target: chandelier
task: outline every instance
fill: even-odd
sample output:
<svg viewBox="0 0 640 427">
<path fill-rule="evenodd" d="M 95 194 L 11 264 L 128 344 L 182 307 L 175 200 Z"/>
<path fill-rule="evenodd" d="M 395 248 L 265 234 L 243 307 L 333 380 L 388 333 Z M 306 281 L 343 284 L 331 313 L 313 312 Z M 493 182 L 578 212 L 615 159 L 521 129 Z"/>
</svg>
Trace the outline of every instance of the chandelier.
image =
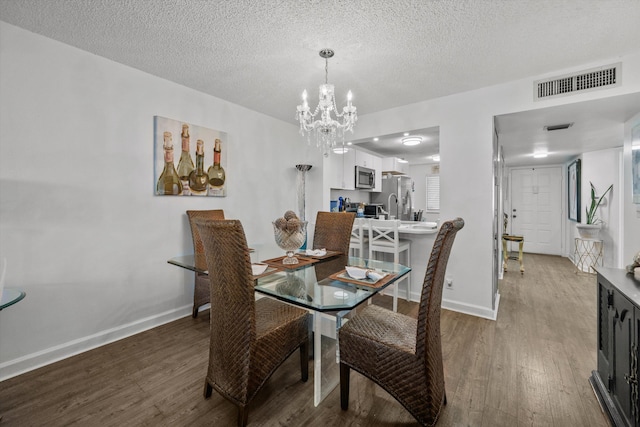
<svg viewBox="0 0 640 427">
<path fill-rule="evenodd" d="M 302 95 L 303 103 L 297 106 L 296 117 L 300 124 L 300 133 L 304 136 L 306 132 L 309 143 L 314 133 L 317 147 L 321 148 L 325 157 L 328 156 L 329 151 L 336 145 L 336 138 L 341 137 L 344 145 L 344 131 L 353 131 L 353 127 L 357 119 L 356 107 L 351 104 L 352 94 L 350 90 L 347 95 L 347 105 L 343 107 L 342 113 L 339 113 L 336 104 L 334 93 L 334 85 L 328 83 L 328 59 L 334 56 L 334 51 L 330 49 L 324 49 L 319 52 L 320 57 L 325 58 L 325 83 L 319 86 L 319 102 L 312 114 L 307 101 L 307 93 L 305 89 Z M 334 110 L 335 120 L 330 114 Z M 316 120 L 319 113 L 320 117 Z"/>
</svg>

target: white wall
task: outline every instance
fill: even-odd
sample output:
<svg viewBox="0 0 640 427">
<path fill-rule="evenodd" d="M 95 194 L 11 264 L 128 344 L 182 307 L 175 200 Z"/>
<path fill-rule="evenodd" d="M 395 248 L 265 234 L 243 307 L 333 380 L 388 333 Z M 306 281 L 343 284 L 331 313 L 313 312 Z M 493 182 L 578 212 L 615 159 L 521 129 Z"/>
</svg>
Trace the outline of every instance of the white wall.
<svg viewBox="0 0 640 427">
<path fill-rule="evenodd" d="M 606 204 L 602 203 L 595 216 L 605 222 L 600 232 L 600 237 L 603 241 L 604 260 L 604 266 L 611 267 L 619 267 L 620 251 L 620 199 L 623 187 L 620 177 L 620 171 L 622 151 L 622 147 L 611 149 L 582 153 L 581 170 L 581 222 L 586 224 L 586 208 L 590 206 L 591 201 L 590 188 L 590 181 L 596 187 L 596 197 L 600 197 L 608 187 L 613 184 L 613 189 L 606 195 Z M 620 140 L 620 146 L 623 141 L 623 135 L 621 131 Z M 575 229 L 575 222 L 571 222 L 569 226 Z M 569 245 L 570 250 L 574 251 L 574 245 Z"/>
<path fill-rule="evenodd" d="M 623 224 L 623 253 L 621 257 L 621 267 L 631 264 L 634 255 L 640 251 L 640 205 L 633 204 L 632 193 L 632 177 L 631 148 L 632 144 L 631 135 L 632 128 L 640 125 L 640 114 L 637 114 L 626 123 L 624 131 L 623 168 L 623 192 L 622 196 L 624 201 Z M 638 145 L 638 140 L 634 142 Z"/>
<path fill-rule="evenodd" d="M 361 116 L 353 139 L 360 139 L 412 129 L 440 126 L 440 137 L 441 221 L 459 216 L 465 220 L 465 228 L 459 233 L 452 251 L 447 275 L 454 278 L 456 285 L 453 290 L 447 290 L 443 297 L 443 307 L 491 318 L 495 317 L 496 313 L 492 306 L 492 262 L 493 174 L 492 167 L 493 151 L 492 146 L 493 116 L 601 98 L 640 91 L 640 52 L 622 57 L 610 58 L 576 67 L 503 84 Z M 622 83 L 619 87 L 542 101 L 533 102 L 533 82 L 539 79 L 622 61 Z"/>
<path fill-rule="evenodd" d="M 185 209 L 224 208 L 228 216 L 242 219 L 250 243 L 264 244 L 263 258 L 280 252 L 273 242 L 270 221 L 295 206 L 295 163 L 314 164 L 307 178 L 307 214 L 329 208 L 330 192 L 319 151 L 302 143 L 296 127 L 0 22 L 0 255 L 8 258 L 7 286 L 19 286 L 27 291 L 26 299 L 0 314 L 0 379 L 173 318 L 189 315 L 193 276 L 165 263 L 169 257 L 192 251 Z M 354 139 L 440 125 L 441 185 L 441 219 L 463 216 L 467 225 L 459 234 L 451 255 L 448 275 L 454 278 L 456 286 L 444 296 L 443 307 L 491 318 L 497 314 L 492 306 L 493 116 L 640 91 L 640 52 L 549 74 L 555 75 L 614 62 L 624 63 L 621 87 L 533 103 L 532 82 L 544 75 L 360 116 Z M 228 132 L 229 196 L 222 199 L 153 197 L 153 119 L 155 114 Z M 640 227 L 625 215 L 625 224 L 633 222 L 635 233 Z"/>
<path fill-rule="evenodd" d="M 0 313 L 0 379 L 190 313 L 193 289 L 193 274 L 167 263 L 169 257 L 193 252 L 185 210 L 223 208 L 227 217 L 241 219 L 250 245 L 262 245 L 261 258 L 281 254 L 274 241 L 271 221 L 288 209 L 297 210 L 295 163 L 309 163 L 314 165 L 307 178 L 307 194 L 322 193 L 322 158 L 319 151 L 303 142 L 295 126 L 252 111 L 0 22 L 0 255 L 8 258 L 7 287 L 19 287 L 27 292 L 26 299 Z M 228 198 L 185 197 L 181 198 L 153 196 L 153 120 L 155 114 L 228 133 Z M 321 197 L 308 197 L 307 213 L 320 210 Z"/>
</svg>

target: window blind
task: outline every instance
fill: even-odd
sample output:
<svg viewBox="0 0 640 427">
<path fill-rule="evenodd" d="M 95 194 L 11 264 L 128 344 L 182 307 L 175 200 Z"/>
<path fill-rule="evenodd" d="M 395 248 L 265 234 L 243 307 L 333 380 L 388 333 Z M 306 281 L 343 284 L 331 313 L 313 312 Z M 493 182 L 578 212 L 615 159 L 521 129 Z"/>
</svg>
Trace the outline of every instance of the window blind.
<svg viewBox="0 0 640 427">
<path fill-rule="evenodd" d="M 426 180 L 426 191 L 427 211 L 439 211 L 440 207 L 440 194 L 439 175 L 427 175 Z"/>
</svg>

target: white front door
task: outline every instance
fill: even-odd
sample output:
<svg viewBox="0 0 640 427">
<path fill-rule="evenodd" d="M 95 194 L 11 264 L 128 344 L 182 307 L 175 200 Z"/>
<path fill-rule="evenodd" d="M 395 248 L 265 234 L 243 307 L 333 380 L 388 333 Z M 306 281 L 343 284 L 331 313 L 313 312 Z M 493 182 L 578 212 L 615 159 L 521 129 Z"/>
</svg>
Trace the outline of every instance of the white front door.
<svg viewBox="0 0 640 427">
<path fill-rule="evenodd" d="M 545 167 L 541 168 L 511 169 L 511 211 L 509 217 L 510 234 L 524 236 L 524 252 L 557 255 L 561 255 L 561 227 L 562 217 L 561 198 L 563 181 L 561 167 Z"/>
</svg>

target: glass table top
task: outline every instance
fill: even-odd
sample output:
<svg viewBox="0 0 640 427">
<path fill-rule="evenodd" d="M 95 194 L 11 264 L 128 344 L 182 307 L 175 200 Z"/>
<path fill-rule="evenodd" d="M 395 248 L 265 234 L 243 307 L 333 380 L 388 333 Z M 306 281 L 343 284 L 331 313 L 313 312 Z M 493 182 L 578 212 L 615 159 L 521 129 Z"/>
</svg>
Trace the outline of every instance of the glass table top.
<svg viewBox="0 0 640 427">
<path fill-rule="evenodd" d="M 0 299 L 0 310 L 8 307 L 18 302 L 23 299 L 26 295 L 26 293 L 17 289 L 11 288 L 6 288 L 2 290 L 2 295 Z"/>
<path fill-rule="evenodd" d="M 321 312 L 351 310 L 372 296 L 377 292 L 391 285 L 411 271 L 407 266 L 390 262 L 343 256 L 337 256 L 295 269 L 283 269 L 255 280 L 255 291 L 295 305 Z M 363 284 L 356 284 L 329 277 L 343 270 L 346 265 L 378 270 L 393 275 L 391 279 L 381 287 L 374 289 Z M 206 273 L 206 263 L 203 256 L 187 255 L 169 259 L 169 263 L 197 272 Z"/>
</svg>

